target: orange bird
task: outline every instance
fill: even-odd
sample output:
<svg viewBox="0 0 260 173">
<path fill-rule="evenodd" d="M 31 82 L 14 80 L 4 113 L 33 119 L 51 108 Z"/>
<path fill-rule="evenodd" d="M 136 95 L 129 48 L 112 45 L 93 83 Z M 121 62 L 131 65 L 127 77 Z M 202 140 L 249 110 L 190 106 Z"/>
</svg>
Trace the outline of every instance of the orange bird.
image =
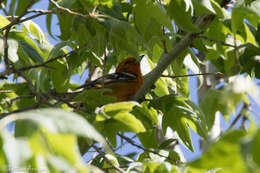
<svg viewBox="0 0 260 173">
<path fill-rule="evenodd" d="M 80 88 L 92 89 L 107 88 L 111 89 L 113 91 L 111 92 L 105 92 L 104 94 L 106 95 L 115 96 L 117 102 L 124 101 L 128 101 L 132 99 L 132 98 L 142 85 L 144 81 L 143 76 L 141 72 L 140 65 L 139 61 L 137 60 L 133 57 L 129 57 L 120 62 L 120 63 L 117 67 L 115 73 L 105 75 L 96 79 L 96 80 L 90 82 L 81 86 Z"/>
</svg>

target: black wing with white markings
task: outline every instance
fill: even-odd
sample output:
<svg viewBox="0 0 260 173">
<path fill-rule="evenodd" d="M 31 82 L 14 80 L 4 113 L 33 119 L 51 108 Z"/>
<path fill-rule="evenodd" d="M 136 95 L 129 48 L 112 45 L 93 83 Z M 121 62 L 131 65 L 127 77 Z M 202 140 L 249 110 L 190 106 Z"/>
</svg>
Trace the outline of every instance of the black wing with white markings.
<svg viewBox="0 0 260 173">
<path fill-rule="evenodd" d="M 110 74 L 109 74 L 96 79 L 97 80 L 92 81 L 89 83 L 83 85 L 78 88 L 89 88 L 96 87 L 101 88 L 103 85 L 107 85 L 111 83 L 120 82 L 136 80 L 137 78 L 138 77 L 134 74 L 125 72 L 118 72 Z"/>
</svg>

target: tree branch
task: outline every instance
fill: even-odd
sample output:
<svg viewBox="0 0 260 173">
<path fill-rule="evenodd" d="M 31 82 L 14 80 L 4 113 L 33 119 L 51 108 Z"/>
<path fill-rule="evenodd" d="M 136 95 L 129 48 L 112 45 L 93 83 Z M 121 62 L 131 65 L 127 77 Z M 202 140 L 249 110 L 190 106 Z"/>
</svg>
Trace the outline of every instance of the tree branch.
<svg viewBox="0 0 260 173">
<path fill-rule="evenodd" d="M 181 53 L 189 47 L 189 46 L 193 41 L 193 40 L 197 38 L 200 33 L 189 33 L 184 36 L 184 37 L 169 53 L 164 55 L 162 59 L 158 62 L 157 66 L 148 74 L 146 79 L 144 83 L 137 93 L 135 95 L 133 99 L 137 101 L 144 97 L 147 92 L 149 91 L 152 86 L 159 78 L 163 72 L 168 66 L 170 64 L 175 60 L 176 60 Z M 198 20 L 196 24 L 197 28 L 198 28 L 202 31 L 210 24 L 215 17 L 215 15 L 202 15 Z"/>
<path fill-rule="evenodd" d="M 204 75 L 202 76 L 207 75 L 215 75 L 219 78 L 223 78 L 224 74 L 220 72 L 216 72 L 214 73 L 201 73 L 195 74 L 181 75 L 173 75 L 175 76 L 169 75 L 161 75 L 161 77 L 167 77 L 172 78 L 175 79 L 173 78 L 188 77 L 195 76 Z"/>
</svg>

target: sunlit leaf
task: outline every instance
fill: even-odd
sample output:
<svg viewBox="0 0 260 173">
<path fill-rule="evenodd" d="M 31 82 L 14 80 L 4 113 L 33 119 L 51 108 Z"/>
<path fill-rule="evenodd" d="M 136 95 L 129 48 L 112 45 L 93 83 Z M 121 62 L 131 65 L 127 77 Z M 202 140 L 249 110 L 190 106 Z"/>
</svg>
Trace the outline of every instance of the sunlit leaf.
<svg viewBox="0 0 260 173">
<path fill-rule="evenodd" d="M 221 172 L 226 172 L 224 173 L 233 172 L 248 172 L 245 170 L 247 170 L 242 157 L 240 150 L 240 145 L 239 143 L 241 139 L 244 135 L 244 133 L 240 131 L 234 131 L 225 135 L 208 150 L 210 151 L 205 152 L 201 158 L 188 164 L 192 167 L 203 169 L 205 170 L 212 169 L 220 168 Z"/>
<path fill-rule="evenodd" d="M 11 120 L 22 119 L 27 120 L 27 119 L 37 124 L 38 125 L 43 127 L 49 131 L 53 133 L 60 133 L 73 134 L 93 139 L 100 142 L 104 144 L 106 144 L 105 140 L 104 139 L 93 127 L 90 123 L 89 123 L 83 118 L 75 113 L 71 112 L 67 112 L 63 110 L 59 109 L 42 109 L 38 110 L 30 111 L 24 113 L 14 114 L 8 117 L 7 118 Z"/>
<path fill-rule="evenodd" d="M 13 39 L 9 39 L 7 40 L 8 50 L 8 57 L 11 61 L 15 63 L 16 62 L 19 60 L 18 54 L 17 53 L 18 49 L 18 45 L 19 45 L 17 41 Z M 3 39 L 0 39 L 0 55 L 2 55 L 3 57 L 4 53 L 4 43 Z"/>
<path fill-rule="evenodd" d="M 186 31 L 194 32 L 198 32 L 199 31 L 192 22 L 192 6 L 188 6 L 183 0 L 172 0 L 169 5 L 167 10 L 169 14 L 174 20 L 175 24 L 181 28 L 182 29 Z"/>
<path fill-rule="evenodd" d="M 26 53 L 33 61 L 41 63 L 43 62 L 43 58 L 41 56 L 37 51 L 37 50 L 34 49 L 31 45 L 24 41 L 19 41 L 20 46 L 21 45 L 23 49 Z"/>
</svg>

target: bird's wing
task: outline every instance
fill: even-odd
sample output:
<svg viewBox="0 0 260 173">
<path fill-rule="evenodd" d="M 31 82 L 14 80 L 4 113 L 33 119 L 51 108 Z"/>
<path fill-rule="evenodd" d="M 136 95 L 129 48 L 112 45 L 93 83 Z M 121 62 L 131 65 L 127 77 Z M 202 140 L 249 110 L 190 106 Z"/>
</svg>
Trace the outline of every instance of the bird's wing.
<svg viewBox="0 0 260 173">
<path fill-rule="evenodd" d="M 101 88 L 109 84 L 119 82 L 132 81 L 137 79 L 137 76 L 135 74 L 124 72 L 118 72 L 110 74 L 109 74 L 96 79 L 97 80 L 92 81 L 89 83 L 83 85 L 78 88 L 94 88 L 92 87 Z"/>
</svg>

